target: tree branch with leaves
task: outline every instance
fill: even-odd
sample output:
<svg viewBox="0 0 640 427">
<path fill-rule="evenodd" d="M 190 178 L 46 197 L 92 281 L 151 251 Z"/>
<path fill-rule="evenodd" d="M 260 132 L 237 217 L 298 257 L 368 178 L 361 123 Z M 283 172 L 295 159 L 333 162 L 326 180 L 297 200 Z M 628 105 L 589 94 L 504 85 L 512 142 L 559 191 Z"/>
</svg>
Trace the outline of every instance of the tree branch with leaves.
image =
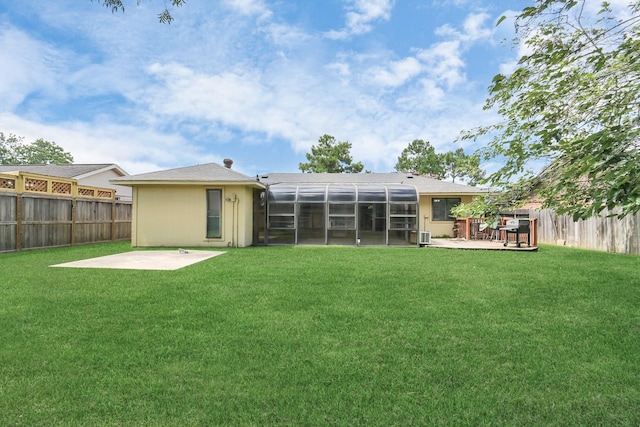
<svg viewBox="0 0 640 427">
<path fill-rule="evenodd" d="M 111 9 L 112 13 L 115 13 L 120 11 L 125 12 L 125 6 L 122 0 L 97 0 L 105 7 Z M 174 19 L 171 13 L 166 6 L 158 15 L 158 20 L 162 23 L 170 24 Z M 171 0 L 171 5 L 174 7 L 180 7 L 184 5 L 188 0 Z M 142 0 L 136 0 L 138 6 Z"/>
<path fill-rule="evenodd" d="M 618 18 L 608 3 L 604 2 L 596 16 L 585 13 L 588 0 L 537 0 L 534 6 L 527 7 L 516 18 L 517 42 L 524 44 L 529 53 L 520 58 L 517 68 L 510 75 L 498 74 L 493 78 L 485 108 L 496 110 L 503 118 L 499 123 L 467 132 L 462 137 L 474 139 L 489 137 L 491 141 L 479 152 L 484 159 L 500 159 L 504 165 L 489 176 L 488 182 L 495 187 L 507 189 L 526 186 L 537 191 L 544 206 L 579 219 L 599 215 L 606 209 L 621 217 L 640 211 L 640 0 L 630 2 L 625 15 Z M 544 172 L 538 173 L 542 164 Z"/>
</svg>

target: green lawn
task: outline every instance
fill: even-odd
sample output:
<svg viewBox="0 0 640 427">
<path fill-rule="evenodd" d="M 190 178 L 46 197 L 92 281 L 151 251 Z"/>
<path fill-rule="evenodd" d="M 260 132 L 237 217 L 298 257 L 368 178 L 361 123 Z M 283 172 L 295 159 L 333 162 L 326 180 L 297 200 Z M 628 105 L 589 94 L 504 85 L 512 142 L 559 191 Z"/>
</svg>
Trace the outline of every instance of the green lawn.
<svg viewBox="0 0 640 427">
<path fill-rule="evenodd" d="M 48 265 L 130 250 L 128 244 L 121 243 L 14 253 L 0 255 L 0 426 L 112 425 L 132 426 L 247 425 L 345 426 L 470 425 L 563 425 L 640 426 L 640 258 L 546 246 L 534 253 L 447 250 L 430 248 L 314 247 L 265 247 L 227 250 L 225 254 L 177 271 L 149 271 L 53 268 Z"/>
</svg>

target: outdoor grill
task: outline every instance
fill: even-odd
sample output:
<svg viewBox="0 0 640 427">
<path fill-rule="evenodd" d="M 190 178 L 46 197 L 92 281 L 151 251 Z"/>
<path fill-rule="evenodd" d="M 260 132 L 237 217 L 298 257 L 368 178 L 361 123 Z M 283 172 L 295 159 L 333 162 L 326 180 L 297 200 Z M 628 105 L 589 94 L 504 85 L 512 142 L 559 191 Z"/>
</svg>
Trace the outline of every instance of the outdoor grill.
<svg viewBox="0 0 640 427">
<path fill-rule="evenodd" d="M 515 242 L 517 247 L 521 246 L 519 238 L 519 234 L 527 234 L 527 245 L 530 246 L 530 222 L 528 218 L 526 219 L 511 219 L 507 220 L 504 226 L 498 227 L 505 232 L 505 237 L 504 246 L 507 247 L 509 240 L 509 234 L 516 234 Z"/>
</svg>

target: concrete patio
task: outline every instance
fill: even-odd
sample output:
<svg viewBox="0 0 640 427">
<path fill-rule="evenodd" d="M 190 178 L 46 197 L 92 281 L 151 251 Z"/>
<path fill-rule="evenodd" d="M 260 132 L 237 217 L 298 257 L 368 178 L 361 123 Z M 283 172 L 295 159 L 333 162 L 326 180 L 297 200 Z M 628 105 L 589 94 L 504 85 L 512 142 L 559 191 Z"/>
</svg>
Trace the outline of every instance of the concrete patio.
<svg viewBox="0 0 640 427">
<path fill-rule="evenodd" d="M 133 251 L 111 255 L 54 265 L 50 267 L 91 268 L 132 269 L 138 270 L 176 270 L 208 259 L 225 253 L 218 251 L 192 250 L 177 249 L 179 250 L 172 250 Z"/>
</svg>

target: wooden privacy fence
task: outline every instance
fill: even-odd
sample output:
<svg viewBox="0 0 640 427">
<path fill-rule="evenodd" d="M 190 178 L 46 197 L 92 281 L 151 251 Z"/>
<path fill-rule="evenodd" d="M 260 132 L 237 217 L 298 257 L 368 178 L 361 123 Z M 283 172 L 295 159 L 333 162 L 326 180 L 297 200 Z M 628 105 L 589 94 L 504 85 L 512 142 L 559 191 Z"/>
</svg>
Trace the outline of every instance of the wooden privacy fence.
<svg viewBox="0 0 640 427">
<path fill-rule="evenodd" d="M 640 255 L 640 214 L 629 215 L 622 219 L 612 217 L 606 218 L 607 212 L 601 217 L 575 221 L 567 215 L 558 215 L 551 209 L 525 211 L 527 216 L 538 219 L 538 241 L 542 243 L 557 244 L 580 248 L 627 254 Z"/>
<path fill-rule="evenodd" d="M 116 190 L 78 185 L 77 180 L 21 173 L 0 174 L 0 252 L 18 251 L 29 249 L 64 246 L 107 241 L 128 240 L 131 236 L 131 202 L 118 201 L 115 197 Z"/>
</svg>

